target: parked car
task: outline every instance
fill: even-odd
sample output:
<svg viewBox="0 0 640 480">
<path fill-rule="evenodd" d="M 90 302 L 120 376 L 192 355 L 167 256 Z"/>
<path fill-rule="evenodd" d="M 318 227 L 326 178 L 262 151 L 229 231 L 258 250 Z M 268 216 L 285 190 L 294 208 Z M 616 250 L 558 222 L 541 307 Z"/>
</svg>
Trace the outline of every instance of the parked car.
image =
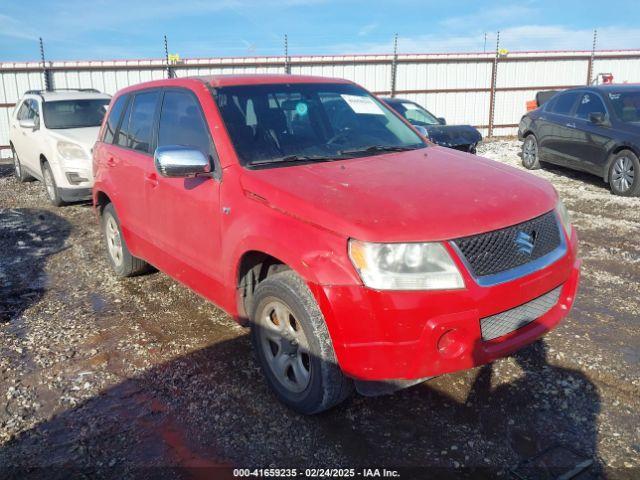
<svg viewBox="0 0 640 480">
<path fill-rule="evenodd" d="M 91 149 L 96 140 L 105 113 L 111 97 L 92 89 L 84 90 L 28 91 L 17 104 L 10 121 L 10 146 L 13 156 L 15 177 L 21 182 L 34 178 L 42 181 L 49 199 L 53 205 L 59 206 L 66 202 L 91 199 L 92 180 Z"/>
<path fill-rule="evenodd" d="M 524 115 L 519 123 L 518 138 L 523 141 L 522 152 L 522 163 L 526 169 L 539 169 L 542 161 L 598 175 L 608 182 L 613 193 L 617 195 L 630 196 L 640 195 L 640 86 L 607 84 L 566 90 L 555 95 L 541 107 Z"/>
<path fill-rule="evenodd" d="M 483 364 L 516 351 L 556 326 L 573 305 L 578 284 L 577 238 L 566 211 L 551 183 L 518 170 L 480 157 L 471 163 L 465 154 L 429 144 L 379 100 L 360 87 L 346 80 L 284 75 L 244 75 L 159 80 L 127 88 L 115 94 L 94 150 L 94 205 L 101 222 L 108 259 L 118 277 L 140 274 L 151 264 L 218 305 L 244 325 L 251 326 L 251 337 L 267 382 L 282 402 L 305 414 L 320 412 L 344 400 L 355 386 L 361 393 L 376 394 L 415 384 L 430 377 Z"/>
<path fill-rule="evenodd" d="M 431 141 L 439 145 L 475 154 L 477 146 L 482 140 L 482 136 L 478 130 L 472 126 L 468 125 L 447 125 L 446 120 L 442 117 L 437 118 L 430 112 L 423 107 L 416 103 L 408 100 L 396 98 L 383 98 L 384 102 L 386 103 L 413 125 L 419 128 L 424 135 L 428 137 Z"/>
</svg>

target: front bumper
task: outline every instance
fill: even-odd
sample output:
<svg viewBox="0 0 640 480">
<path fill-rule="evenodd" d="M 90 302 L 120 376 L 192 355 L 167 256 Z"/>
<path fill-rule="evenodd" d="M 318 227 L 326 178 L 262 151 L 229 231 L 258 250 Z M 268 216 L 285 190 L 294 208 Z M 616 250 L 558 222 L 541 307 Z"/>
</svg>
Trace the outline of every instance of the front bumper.
<svg viewBox="0 0 640 480">
<path fill-rule="evenodd" d="M 431 292 L 396 292 L 371 290 L 361 285 L 315 286 L 314 289 L 332 337 L 338 362 L 345 375 L 361 380 L 374 381 L 419 379 L 471 368 L 510 354 L 535 340 L 555 327 L 568 313 L 574 302 L 578 287 L 580 261 L 577 257 L 577 234 L 573 231 L 566 255 L 549 266 L 524 277 L 505 283 L 488 287 L 480 287 L 459 263 L 467 287 L 463 290 Z M 493 340 L 486 341 L 482 339 L 480 319 L 520 306 L 555 289 L 561 286 L 558 302 L 542 316 L 520 328 Z"/>
<path fill-rule="evenodd" d="M 71 202 L 91 200 L 92 196 L 92 188 L 59 188 L 59 194 L 61 199 L 66 202 Z"/>
</svg>

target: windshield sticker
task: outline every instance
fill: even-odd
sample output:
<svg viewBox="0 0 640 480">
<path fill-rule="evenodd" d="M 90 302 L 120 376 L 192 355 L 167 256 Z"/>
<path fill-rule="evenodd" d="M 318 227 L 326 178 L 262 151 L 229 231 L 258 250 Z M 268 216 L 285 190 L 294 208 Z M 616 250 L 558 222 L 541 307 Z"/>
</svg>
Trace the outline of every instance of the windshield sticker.
<svg viewBox="0 0 640 480">
<path fill-rule="evenodd" d="M 612 100 L 618 100 L 620 98 L 620 94 L 618 93 L 609 93 L 609 98 Z"/>
<path fill-rule="evenodd" d="M 298 115 L 303 116 L 307 114 L 308 108 L 307 104 L 303 102 L 298 102 L 300 103 L 297 103 L 295 108 Z"/>
<path fill-rule="evenodd" d="M 417 105 L 410 103 L 402 103 L 402 106 L 407 110 L 419 110 L 419 108 Z"/>
<path fill-rule="evenodd" d="M 356 114 L 367 114 L 384 115 L 383 111 L 370 97 L 354 95 L 342 94 L 341 96 L 343 99 L 351 108 Z"/>
</svg>

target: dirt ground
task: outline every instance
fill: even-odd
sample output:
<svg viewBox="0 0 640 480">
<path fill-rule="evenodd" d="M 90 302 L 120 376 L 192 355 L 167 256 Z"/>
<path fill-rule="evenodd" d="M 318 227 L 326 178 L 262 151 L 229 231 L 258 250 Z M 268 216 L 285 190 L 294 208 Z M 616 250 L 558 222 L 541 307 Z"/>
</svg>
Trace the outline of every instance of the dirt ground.
<svg viewBox="0 0 640 480">
<path fill-rule="evenodd" d="M 117 281 L 105 261 L 100 233 L 89 205 L 50 207 L 40 182 L 17 184 L 10 165 L 0 165 L 0 477 L 68 478 L 70 472 L 79 477 L 215 477 L 216 470 L 196 470 L 223 465 L 250 467 L 430 467 L 409 472 L 402 478 L 465 474 L 480 478 L 510 478 L 512 468 L 524 478 L 551 478 L 537 468 L 546 463 L 560 466 L 556 474 L 590 458 L 594 462 L 580 478 L 640 478 L 640 199 L 615 198 L 601 179 L 551 166 L 534 173 L 552 181 L 568 206 L 579 234 L 584 273 L 576 307 L 556 330 L 518 354 L 477 369 L 441 377 L 390 396 L 371 398 L 355 396 L 331 411 L 312 417 L 299 416 L 282 406 L 268 390 L 252 354 L 248 333 L 215 307 L 161 273 Z M 484 144 L 481 155 L 518 166 L 519 143 L 513 139 Z"/>
</svg>

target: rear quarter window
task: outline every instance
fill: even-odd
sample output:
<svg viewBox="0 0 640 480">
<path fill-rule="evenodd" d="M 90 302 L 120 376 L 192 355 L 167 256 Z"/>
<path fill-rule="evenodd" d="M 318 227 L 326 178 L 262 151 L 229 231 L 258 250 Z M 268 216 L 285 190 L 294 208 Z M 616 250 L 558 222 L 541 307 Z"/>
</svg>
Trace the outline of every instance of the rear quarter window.
<svg viewBox="0 0 640 480">
<path fill-rule="evenodd" d="M 121 95 L 115 102 L 107 114 L 107 119 L 103 138 L 103 142 L 108 143 L 113 143 L 118 125 L 128 98 L 128 95 Z"/>
</svg>

